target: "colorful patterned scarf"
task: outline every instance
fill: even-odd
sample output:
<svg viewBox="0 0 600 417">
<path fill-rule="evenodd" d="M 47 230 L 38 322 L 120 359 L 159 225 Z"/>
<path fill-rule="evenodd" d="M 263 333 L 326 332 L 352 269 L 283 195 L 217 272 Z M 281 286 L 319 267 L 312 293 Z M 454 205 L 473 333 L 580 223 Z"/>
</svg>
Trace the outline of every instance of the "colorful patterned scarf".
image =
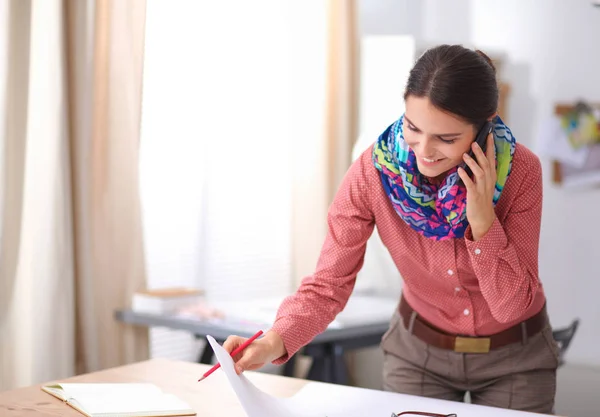
<svg viewBox="0 0 600 417">
<path fill-rule="evenodd" d="M 457 172 L 458 167 L 451 169 L 440 184 L 433 184 L 419 172 L 414 152 L 408 146 L 403 137 L 403 115 L 381 134 L 374 146 L 373 155 L 374 166 L 380 171 L 384 189 L 397 213 L 409 226 L 424 236 L 436 240 L 443 240 L 463 237 L 468 224 L 466 216 L 466 190 Z M 511 170 L 516 141 L 510 130 L 498 116 L 494 119 L 495 127 L 493 131 L 496 155 L 497 180 L 493 200 L 494 207 L 500 196 Z"/>
</svg>

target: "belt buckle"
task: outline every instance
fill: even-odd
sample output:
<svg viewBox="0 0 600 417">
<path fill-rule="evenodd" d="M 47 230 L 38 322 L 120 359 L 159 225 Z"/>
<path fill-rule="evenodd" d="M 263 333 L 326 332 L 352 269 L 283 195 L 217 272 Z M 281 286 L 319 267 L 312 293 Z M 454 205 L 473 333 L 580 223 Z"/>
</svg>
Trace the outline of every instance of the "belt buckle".
<svg viewBox="0 0 600 417">
<path fill-rule="evenodd" d="M 465 337 L 457 336 L 455 339 L 454 350 L 455 352 L 464 353 L 487 353 L 490 351 L 491 339 L 488 337 Z"/>
</svg>

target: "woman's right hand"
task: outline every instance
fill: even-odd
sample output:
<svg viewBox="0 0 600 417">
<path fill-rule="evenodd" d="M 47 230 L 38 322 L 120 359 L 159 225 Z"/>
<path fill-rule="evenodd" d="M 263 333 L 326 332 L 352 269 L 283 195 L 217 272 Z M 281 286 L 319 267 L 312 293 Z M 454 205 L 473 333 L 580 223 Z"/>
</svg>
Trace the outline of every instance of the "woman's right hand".
<svg viewBox="0 0 600 417">
<path fill-rule="evenodd" d="M 235 368 L 237 375 L 246 370 L 255 370 L 283 356 L 287 353 L 282 338 L 275 332 L 270 330 L 262 337 L 255 340 L 241 352 L 234 357 Z M 247 339 L 239 336 L 229 336 L 222 346 L 229 354 L 239 346 L 244 343 Z"/>
</svg>

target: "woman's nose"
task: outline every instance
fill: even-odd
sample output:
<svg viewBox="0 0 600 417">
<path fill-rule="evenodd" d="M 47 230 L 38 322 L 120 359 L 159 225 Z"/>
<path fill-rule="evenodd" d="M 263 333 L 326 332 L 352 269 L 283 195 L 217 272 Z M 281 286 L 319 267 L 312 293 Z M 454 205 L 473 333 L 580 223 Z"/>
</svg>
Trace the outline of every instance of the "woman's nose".
<svg viewBox="0 0 600 417">
<path fill-rule="evenodd" d="M 419 152 L 420 156 L 425 157 L 432 157 L 435 151 L 433 141 L 428 138 L 425 137 L 419 142 L 418 147 Z"/>
</svg>

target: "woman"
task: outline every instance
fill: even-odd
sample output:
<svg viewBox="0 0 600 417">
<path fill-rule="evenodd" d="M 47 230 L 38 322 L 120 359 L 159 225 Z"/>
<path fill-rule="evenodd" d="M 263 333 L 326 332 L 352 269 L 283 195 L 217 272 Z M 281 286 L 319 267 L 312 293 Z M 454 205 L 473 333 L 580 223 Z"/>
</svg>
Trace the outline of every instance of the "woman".
<svg viewBox="0 0 600 417">
<path fill-rule="evenodd" d="M 472 403 L 537 412 L 553 412 L 558 354 L 545 308 L 545 297 L 538 275 L 538 250 L 542 204 L 542 178 L 540 161 L 531 151 L 516 142 L 510 130 L 497 115 L 498 89 L 493 64 L 485 54 L 458 46 L 443 45 L 424 52 L 411 71 L 404 95 L 406 110 L 349 169 L 328 212 L 329 230 L 314 274 L 304 279 L 296 293 L 283 301 L 272 329 L 235 359 L 238 372 L 256 369 L 268 362 L 282 364 L 325 328 L 345 306 L 364 258 L 365 245 L 375 225 L 403 278 L 403 295 L 381 344 L 384 354 L 384 390 L 461 401 L 469 391 Z M 473 141 L 487 120 L 495 123 L 483 149 Z M 246 339 L 232 335 L 223 346 L 230 352 Z"/>
</svg>

